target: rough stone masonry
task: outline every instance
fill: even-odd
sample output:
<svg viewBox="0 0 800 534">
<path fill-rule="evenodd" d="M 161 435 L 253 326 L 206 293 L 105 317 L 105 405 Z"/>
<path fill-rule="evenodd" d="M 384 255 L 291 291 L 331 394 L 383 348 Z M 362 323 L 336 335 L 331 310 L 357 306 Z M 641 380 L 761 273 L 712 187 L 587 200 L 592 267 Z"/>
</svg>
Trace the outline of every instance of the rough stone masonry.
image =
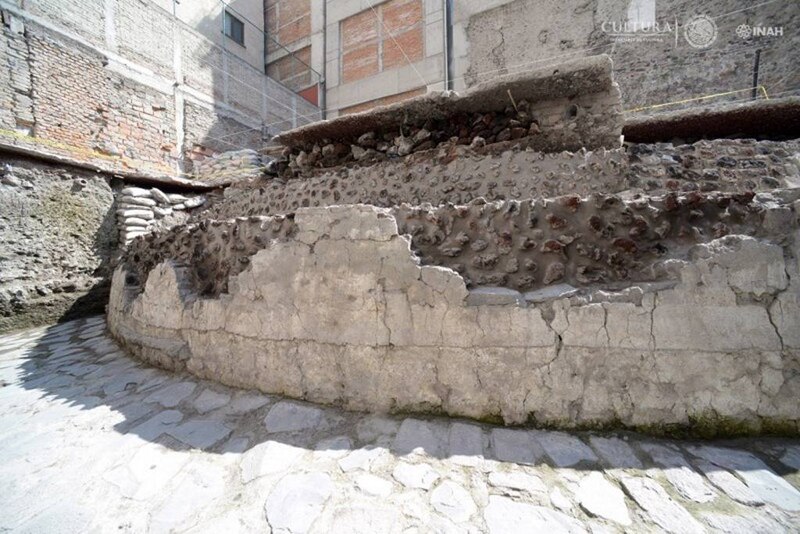
<svg viewBox="0 0 800 534">
<path fill-rule="evenodd" d="M 111 333 L 140 358 L 169 369 L 181 369 L 225 383 L 358 410 L 449 414 L 477 419 L 570 428 L 620 426 L 664 433 L 682 429 L 707 435 L 759 432 L 798 433 L 800 291 L 796 141 L 710 140 L 684 145 L 629 145 L 621 149 L 606 143 L 620 135 L 621 121 L 592 152 L 545 154 L 570 141 L 558 132 L 574 118 L 574 131 L 593 137 L 594 114 L 569 111 L 584 92 L 547 105 L 562 107 L 564 122 L 543 122 L 537 135 L 560 141 L 534 148 L 527 139 L 494 139 L 484 146 L 458 147 L 458 140 L 402 155 L 378 155 L 354 163 L 353 154 L 364 134 L 375 129 L 389 110 L 399 117 L 436 101 L 443 119 L 460 112 L 463 99 L 440 95 L 304 128 L 283 137 L 289 145 L 278 176 L 232 189 L 185 225 L 133 240 L 113 278 L 108 316 Z M 438 186 L 429 193 L 439 206 L 409 204 L 410 189 L 395 188 L 415 165 L 433 179 L 482 183 L 471 172 L 510 173 L 505 164 L 514 158 L 520 165 L 518 177 L 488 200 L 477 192 L 460 204 L 447 203 L 453 190 Z M 319 207 L 292 209 L 280 203 L 291 185 L 317 179 L 320 188 L 363 177 L 363 199 L 389 206 L 339 205 L 333 195 L 312 196 Z M 556 73 L 533 72 L 525 89 L 533 96 L 552 79 L 595 80 L 581 91 L 614 95 L 607 57 L 563 65 Z M 351 143 L 350 158 L 297 165 L 302 145 Z M 501 80 L 483 88 L 486 115 L 509 93 Z M 548 197 L 548 181 L 564 188 L 572 179 L 576 186 L 572 194 Z M 370 181 L 377 171 L 394 191 L 390 201 Z M 525 86 L 525 80 L 516 76 L 513 87 Z"/>
<path fill-rule="evenodd" d="M 151 183 L 134 186 L 126 183 L 121 176 L 89 170 L 78 162 L 71 164 L 39 157 L 14 155 L 4 152 L 0 154 L 0 331 L 14 330 L 102 312 L 107 302 L 111 274 L 120 252 L 133 238 L 186 221 L 190 212 L 206 202 L 206 193 L 186 189 L 186 181 L 159 183 L 160 190 Z M 177 183 L 184 185 L 179 193 L 175 188 Z"/>
<path fill-rule="evenodd" d="M 34 165 L 25 159 L 2 157 L 0 161 L 0 332 L 82 315 L 101 312 L 107 302 L 112 259 L 117 247 L 117 233 L 113 213 L 114 195 L 109 178 L 80 169 L 39 163 Z"/>
</svg>

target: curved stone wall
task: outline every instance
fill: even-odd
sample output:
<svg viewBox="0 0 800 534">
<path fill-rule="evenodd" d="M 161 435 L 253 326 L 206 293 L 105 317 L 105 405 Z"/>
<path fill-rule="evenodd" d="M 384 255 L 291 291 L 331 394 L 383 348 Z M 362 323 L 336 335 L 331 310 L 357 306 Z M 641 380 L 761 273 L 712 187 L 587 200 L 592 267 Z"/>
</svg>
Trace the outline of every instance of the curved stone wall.
<svg viewBox="0 0 800 534">
<path fill-rule="evenodd" d="M 583 196 L 598 192 L 657 195 L 669 192 L 762 191 L 800 186 L 800 144 L 798 140 L 776 141 L 745 139 L 715 139 L 686 144 L 629 144 L 619 149 L 552 153 L 544 154 L 514 146 L 474 148 L 459 145 L 417 153 L 406 157 L 367 165 L 360 164 L 330 169 L 310 170 L 299 179 L 272 179 L 238 183 L 226 189 L 223 198 L 215 200 L 195 218 L 225 219 L 239 216 L 285 214 L 300 208 L 359 203 L 390 207 L 402 204 L 465 204 L 477 198 L 493 201 L 578 194 Z"/>
<path fill-rule="evenodd" d="M 655 284 L 635 284 L 620 292 L 585 289 L 559 295 L 557 286 L 526 297 L 512 290 L 483 288 L 470 292 L 459 274 L 444 267 L 420 265 L 390 211 L 365 205 L 301 209 L 295 214 L 291 230 L 263 242 L 243 269 L 232 270 L 224 292 L 216 296 L 199 296 L 185 267 L 166 256 L 136 285 L 137 276 L 121 265 L 114 274 L 108 314 L 110 331 L 138 357 L 166 368 L 183 370 L 232 385 L 366 411 L 442 412 L 476 419 L 566 427 L 620 426 L 656 430 L 684 427 L 739 432 L 763 430 L 797 434 L 800 417 L 800 274 L 797 267 L 796 233 L 779 245 L 747 236 L 729 235 L 691 248 L 686 259 L 674 259 L 675 279 Z"/>
</svg>

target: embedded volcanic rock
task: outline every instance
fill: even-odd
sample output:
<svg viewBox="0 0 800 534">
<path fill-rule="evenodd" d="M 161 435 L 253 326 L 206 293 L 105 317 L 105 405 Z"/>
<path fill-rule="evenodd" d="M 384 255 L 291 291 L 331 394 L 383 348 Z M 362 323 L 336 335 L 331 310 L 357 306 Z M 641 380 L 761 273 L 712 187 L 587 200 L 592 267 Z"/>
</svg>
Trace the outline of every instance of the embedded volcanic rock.
<svg viewBox="0 0 800 534">
<path fill-rule="evenodd" d="M 283 157 L 275 163 L 274 170 L 283 175 L 295 175 L 311 168 L 331 167 L 353 161 L 372 161 L 395 158 L 435 148 L 446 142 L 478 146 L 515 140 L 537 151 L 554 152 L 579 149 L 616 148 L 620 145 L 622 122 L 619 91 L 612 77 L 612 65 L 609 56 L 594 56 L 565 63 L 557 68 L 548 68 L 502 77 L 469 89 L 462 95 L 451 92 L 434 92 L 364 112 L 310 124 L 278 135 L 273 140 L 285 146 Z"/>
</svg>

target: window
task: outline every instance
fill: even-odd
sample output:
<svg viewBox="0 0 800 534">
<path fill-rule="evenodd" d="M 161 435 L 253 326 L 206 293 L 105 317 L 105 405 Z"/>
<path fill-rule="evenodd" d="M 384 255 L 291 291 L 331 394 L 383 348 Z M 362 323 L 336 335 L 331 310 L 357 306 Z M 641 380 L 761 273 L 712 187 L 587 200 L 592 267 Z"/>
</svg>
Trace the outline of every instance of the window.
<svg viewBox="0 0 800 534">
<path fill-rule="evenodd" d="M 224 16 L 224 34 L 231 39 L 244 47 L 244 23 L 239 19 L 226 10 Z"/>
</svg>

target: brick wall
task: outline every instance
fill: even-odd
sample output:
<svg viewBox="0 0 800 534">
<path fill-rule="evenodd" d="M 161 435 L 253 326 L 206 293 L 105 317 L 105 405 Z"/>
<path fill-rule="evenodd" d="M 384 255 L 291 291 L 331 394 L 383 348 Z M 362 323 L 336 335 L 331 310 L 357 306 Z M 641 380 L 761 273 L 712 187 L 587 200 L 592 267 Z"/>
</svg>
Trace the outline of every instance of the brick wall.
<svg viewBox="0 0 800 534">
<path fill-rule="evenodd" d="M 312 62 L 312 51 L 310 40 L 312 30 L 311 23 L 311 0 L 265 0 L 266 27 L 269 39 L 268 50 L 272 55 L 267 66 L 267 75 L 299 93 L 305 100 L 314 104 L 318 104 L 318 77 L 310 66 Z"/>
<path fill-rule="evenodd" d="M 392 68 L 421 60 L 424 56 L 423 21 L 422 0 L 391 0 L 372 9 L 367 9 L 342 21 L 340 27 L 341 79 L 343 83 L 353 82 Z"/>
<path fill-rule="evenodd" d="M 18 132 L 24 134 L 30 134 L 34 125 L 31 76 L 28 58 L 29 54 L 28 44 L 23 35 L 24 28 L 20 25 L 12 24 L 10 20 L 8 25 L 2 24 L 3 39 L 0 40 L 0 98 L 3 104 L 0 108 L 0 126 L 4 129 Z"/>
<path fill-rule="evenodd" d="M 258 147 L 263 143 L 260 129 L 245 128 L 242 124 L 237 121 L 219 116 L 204 106 L 187 102 L 185 106 L 185 138 L 184 145 L 189 154 L 189 158 L 193 160 L 202 159 L 212 154 L 241 149 L 241 147 Z"/>
<path fill-rule="evenodd" d="M 268 64 L 267 69 L 267 75 L 281 82 L 293 90 L 300 90 L 308 87 L 316 82 L 309 67 L 311 59 L 311 46 L 307 46 L 289 55 L 285 56 Z"/>
<path fill-rule="evenodd" d="M 170 169 L 176 145 L 174 102 L 172 98 L 137 82 L 114 73 L 105 68 L 103 56 L 80 45 L 65 47 L 56 34 L 43 28 L 28 24 L 26 32 L 29 51 L 28 63 L 33 89 L 32 107 L 35 112 L 32 134 L 37 138 L 86 151 L 72 153 L 79 158 L 92 157 L 91 153 L 139 161 L 152 169 L 165 172 Z"/>
<path fill-rule="evenodd" d="M 211 96 L 216 100 L 221 100 L 225 98 L 223 85 L 218 83 L 219 73 L 225 69 L 223 59 L 224 53 L 222 49 L 195 32 L 187 28 L 180 28 L 180 40 L 181 50 L 192 51 L 182 56 L 181 67 L 182 65 L 181 81 L 189 87 Z"/>
<path fill-rule="evenodd" d="M 117 1 L 115 5 L 114 21 L 116 38 L 119 53 L 128 59 L 144 66 L 165 77 L 172 77 L 174 70 L 173 64 L 174 60 L 173 34 L 176 24 L 171 17 L 165 16 L 165 12 L 154 8 L 149 2 L 145 3 L 140 1 Z"/>
<path fill-rule="evenodd" d="M 223 50 L 152 3 L 139 0 L 117 0 L 109 4 L 98 0 L 70 1 L 70 9 L 64 9 L 62 0 L 44 0 L 31 3 L 30 12 L 12 6 L 2 11 L 0 50 L 0 140 L 95 164 L 110 170 L 121 168 L 172 175 L 177 169 L 191 170 L 191 160 L 199 153 L 260 147 L 262 127 L 273 133 L 320 118 L 319 109 L 238 57 Z"/>
<path fill-rule="evenodd" d="M 419 61 L 424 55 L 423 46 L 422 19 L 423 21 L 422 4 L 421 0 L 393 0 L 381 6 L 379 13 L 382 19 L 383 38 L 382 59 L 382 71 L 413 61 Z"/>
<path fill-rule="evenodd" d="M 75 32 L 95 45 L 103 45 L 106 40 L 105 0 L 37 0 L 32 2 L 25 2 L 26 8 L 31 14 L 47 20 L 58 21 L 59 25 L 70 31 Z"/>
<path fill-rule="evenodd" d="M 280 49 L 281 45 L 287 47 L 299 40 L 310 35 L 311 31 L 311 0 L 265 0 L 265 6 L 266 12 L 267 32 L 272 39 L 268 46 L 268 51 L 272 52 Z"/>
</svg>

